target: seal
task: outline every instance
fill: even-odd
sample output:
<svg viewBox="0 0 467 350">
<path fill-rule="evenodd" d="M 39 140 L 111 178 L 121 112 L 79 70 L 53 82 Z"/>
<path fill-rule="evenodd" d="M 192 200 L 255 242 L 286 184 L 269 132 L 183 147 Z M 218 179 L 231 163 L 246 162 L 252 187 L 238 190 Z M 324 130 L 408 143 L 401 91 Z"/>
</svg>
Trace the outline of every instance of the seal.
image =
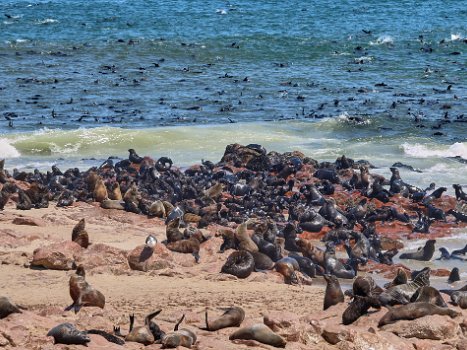
<svg viewBox="0 0 467 350">
<path fill-rule="evenodd" d="M 161 338 L 162 349 L 169 348 L 178 348 L 179 346 L 187 348 L 191 348 L 195 344 L 197 340 L 197 336 L 194 332 L 190 330 L 185 328 L 179 329 L 178 327 L 185 317 L 184 314 L 174 327 L 174 331 L 166 334 Z"/>
<path fill-rule="evenodd" d="M 454 305 L 458 306 L 463 309 L 467 309 L 467 291 L 456 291 L 451 294 L 451 300 Z"/>
<path fill-rule="evenodd" d="M 13 313 L 21 313 L 23 312 L 19 309 L 23 308 L 14 304 L 6 297 L 0 297 L 0 319 L 2 319 L 8 316 Z"/>
<path fill-rule="evenodd" d="M 5 208 L 4 207 L 10 198 L 12 194 L 16 192 L 17 190 L 16 186 L 14 184 L 10 183 L 5 183 L 7 184 L 4 184 L 0 192 L 0 210 L 2 210 Z"/>
<path fill-rule="evenodd" d="M 168 222 L 166 227 L 166 231 L 167 243 L 170 243 L 182 240 L 184 237 L 183 233 L 179 230 L 180 224 L 180 218 L 175 218 L 175 219 Z"/>
<path fill-rule="evenodd" d="M 435 250 L 435 246 L 436 240 L 432 239 L 430 239 L 425 243 L 424 247 L 420 247 L 416 252 L 406 253 L 401 254 L 399 258 L 402 259 L 411 259 L 425 261 L 430 261 L 434 254 Z"/>
<path fill-rule="evenodd" d="M 104 200 L 108 199 L 108 194 L 107 189 L 101 177 L 98 177 L 95 183 L 93 194 L 94 201 L 98 202 L 102 202 Z"/>
<path fill-rule="evenodd" d="M 393 305 L 397 303 L 402 304 L 407 304 L 410 300 L 414 293 L 421 287 L 429 285 L 429 279 L 431 270 L 428 266 L 419 273 L 413 281 L 405 284 L 394 286 L 388 289 L 384 292 L 379 295 L 379 299 L 382 305 Z"/>
<path fill-rule="evenodd" d="M 379 301 L 376 297 L 368 297 L 357 295 L 355 295 L 352 301 L 343 313 L 342 316 L 342 321 L 344 325 L 348 325 L 354 322 L 363 315 L 366 314 L 371 307 L 378 309 L 380 309 L 381 305 Z"/>
<path fill-rule="evenodd" d="M 462 186 L 459 184 L 453 184 L 452 187 L 454 188 L 455 192 L 456 199 L 459 200 L 467 201 L 467 194 L 463 192 Z"/>
<path fill-rule="evenodd" d="M 317 276 L 317 274 L 322 275 L 323 275 L 324 271 L 321 266 L 319 266 L 313 263 L 313 262 L 310 258 L 304 257 L 294 252 L 290 252 L 288 256 L 293 258 L 298 262 L 300 269 L 301 272 L 312 278 Z"/>
<path fill-rule="evenodd" d="M 450 273 L 450 274 L 447 281 L 450 285 L 451 284 L 455 282 L 460 281 L 459 269 L 456 267 L 454 267 Z"/>
<path fill-rule="evenodd" d="M 253 255 L 255 263 L 255 270 L 258 271 L 270 270 L 274 268 L 274 263 L 272 259 L 268 256 L 267 255 L 260 252 L 252 252 L 251 254 Z"/>
<path fill-rule="evenodd" d="M 236 331 L 229 336 L 229 340 L 234 340 L 238 339 L 247 340 L 254 340 L 264 344 L 270 345 L 275 347 L 284 348 L 286 345 L 286 340 L 279 335 L 273 332 L 269 327 L 264 324 L 255 324 L 248 327 L 244 327 Z"/>
<path fill-rule="evenodd" d="M 344 295 L 342 291 L 338 280 L 336 276 L 325 274 L 323 277 L 327 283 L 325 291 L 324 304 L 323 310 L 325 310 L 332 306 L 342 302 L 344 302 Z"/>
<path fill-rule="evenodd" d="M 324 254 L 324 266 L 326 274 L 331 274 L 337 277 L 341 278 L 350 279 L 354 278 L 356 274 L 356 270 L 347 270 L 345 266 L 336 258 L 335 251 L 335 246 L 333 242 L 330 241 L 326 243 L 326 250 Z M 358 260 L 353 259 L 349 259 L 355 262 Z"/>
<path fill-rule="evenodd" d="M 122 200 L 123 198 L 120 187 L 119 183 L 116 181 L 112 183 L 111 188 L 111 189 L 108 194 L 110 200 Z"/>
<path fill-rule="evenodd" d="M 389 311 L 381 318 L 378 324 L 378 328 L 388 324 L 394 323 L 399 320 L 413 320 L 424 316 L 431 315 L 447 315 L 454 318 L 462 314 L 448 308 L 443 308 L 430 303 L 424 302 L 418 302 L 396 307 L 389 307 Z"/>
<path fill-rule="evenodd" d="M 352 295 L 353 297 L 357 296 L 368 297 L 372 296 L 376 296 L 382 293 L 383 289 L 378 286 L 372 277 L 368 275 L 369 276 L 356 276 L 354 279 L 352 289 Z"/>
<path fill-rule="evenodd" d="M 144 158 L 139 156 L 134 149 L 130 149 L 128 150 L 129 154 L 129 160 L 133 163 L 137 164 L 141 164 L 143 162 Z"/>
<path fill-rule="evenodd" d="M 87 231 L 85 229 L 85 218 L 82 218 L 74 228 L 73 227 L 72 234 L 72 241 L 75 242 L 85 249 L 90 245 L 89 238 Z"/>
<path fill-rule="evenodd" d="M 85 345 L 92 340 L 87 336 L 86 332 L 80 331 L 71 323 L 62 323 L 49 330 L 46 336 L 52 336 L 54 339 L 54 344 L 79 345 Z"/>
<path fill-rule="evenodd" d="M 230 274 L 242 279 L 248 277 L 253 271 L 255 267 L 255 263 L 253 255 L 249 252 L 245 250 L 239 250 L 231 253 L 224 264 L 221 269 L 221 273 Z"/>
<path fill-rule="evenodd" d="M 237 238 L 239 250 L 245 250 L 251 252 L 255 252 L 259 251 L 259 248 L 249 235 L 247 231 L 247 229 L 248 221 L 244 222 L 237 227 L 235 234 L 236 240 Z"/>
<path fill-rule="evenodd" d="M 296 244 L 297 246 L 300 250 L 304 257 L 310 258 L 314 263 L 324 267 L 325 263 L 325 259 L 324 256 L 325 252 L 321 250 L 316 247 L 309 241 L 302 238 L 297 238 L 296 240 Z"/>
<path fill-rule="evenodd" d="M 284 257 L 276 262 L 274 268 L 278 272 L 284 276 L 284 282 L 287 284 L 299 284 L 299 280 L 297 275 L 294 271 L 301 271 L 298 262 L 294 258 L 290 257 Z"/>
<path fill-rule="evenodd" d="M 129 333 L 124 337 L 126 341 L 135 342 L 145 345 L 149 345 L 162 338 L 165 333 L 161 331 L 158 325 L 151 320 L 155 317 L 163 310 L 159 309 L 149 314 L 145 317 L 144 326 L 134 327 L 134 322 L 135 318 L 134 315 L 130 315 L 130 324 Z M 114 327 L 114 333 L 118 336 L 122 336 L 120 332 L 120 327 Z"/>
<path fill-rule="evenodd" d="M 440 293 L 436 288 L 429 286 L 423 286 L 416 291 L 410 300 L 411 303 L 416 302 L 425 302 L 430 303 L 436 305 L 440 307 L 447 307 L 447 305 Z"/>
<path fill-rule="evenodd" d="M 69 282 L 69 287 L 70 295 L 74 302 L 64 310 L 67 311 L 73 309 L 75 313 L 79 312 L 80 308 L 84 306 L 96 306 L 104 309 L 105 303 L 105 298 L 103 294 L 99 291 L 95 289 L 88 284 L 85 279 L 85 271 L 83 266 L 79 265 L 76 270 L 76 273 L 71 276 Z"/>
<path fill-rule="evenodd" d="M 213 321 L 209 322 L 208 319 L 208 312 L 206 309 L 205 315 L 205 319 L 206 327 L 201 329 L 209 331 L 217 331 L 217 330 L 229 327 L 239 327 L 243 321 L 245 317 L 245 311 L 240 307 L 234 306 L 224 310 L 225 312 L 218 318 Z"/>
<path fill-rule="evenodd" d="M 396 275 L 392 281 L 384 285 L 385 288 L 388 289 L 395 286 L 405 284 L 408 282 L 407 275 L 405 271 L 401 268 L 398 268 L 397 271 Z"/>
<path fill-rule="evenodd" d="M 190 238 L 167 243 L 167 247 L 169 250 L 181 253 L 191 253 L 194 257 L 197 264 L 200 258 L 199 254 L 200 248 L 200 244 L 206 240 L 206 239 L 200 230 L 196 230 L 196 232 L 190 236 Z"/>
<path fill-rule="evenodd" d="M 165 208 L 162 201 L 160 200 L 155 200 L 150 206 L 148 212 L 149 212 L 149 216 L 163 218 L 165 218 L 167 215 Z"/>
<path fill-rule="evenodd" d="M 100 203 L 101 208 L 108 209 L 124 210 L 125 209 L 124 204 L 125 206 L 125 202 L 120 200 L 115 200 L 105 199 Z"/>
</svg>

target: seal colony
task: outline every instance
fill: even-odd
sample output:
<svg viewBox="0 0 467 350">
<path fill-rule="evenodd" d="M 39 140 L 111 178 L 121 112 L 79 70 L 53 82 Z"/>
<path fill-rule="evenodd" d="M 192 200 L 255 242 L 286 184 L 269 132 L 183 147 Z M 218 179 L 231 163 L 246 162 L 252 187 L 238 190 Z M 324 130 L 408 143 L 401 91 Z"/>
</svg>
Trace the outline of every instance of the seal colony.
<svg viewBox="0 0 467 350">
<path fill-rule="evenodd" d="M 351 298 L 348 308 L 341 314 L 343 325 L 351 325 L 363 316 L 380 312 L 386 307 L 391 309 L 385 317 L 381 316 L 380 328 L 402 319 L 410 320 L 429 315 L 445 315 L 455 318 L 460 314 L 449 305 L 465 308 L 466 300 L 464 288 L 447 294 L 452 298 L 448 306 L 437 289 L 428 286 L 432 269 L 426 267 L 409 279 L 404 269 L 398 268 L 394 279 L 384 290 L 369 276 L 361 276 L 362 272 L 393 265 L 392 259 L 402 249 L 396 240 L 384 234 L 384 223 L 395 223 L 406 229 L 408 238 L 427 236 L 426 245 L 415 252 L 404 251 L 399 258 L 431 261 L 436 250 L 433 233 L 466 224 L 453 212 L 464 214 L 465 204 L 460 185 L 455 184 L 457 198 L 445 196 L 446 186 L 424 190 L 404 182 L 396 169 L 391 169 L 393 175 L 390 181 L 370 171 L 371 164 L 341 156 L 333 163 L 316 161 L 298 152 L 283 153 L 269 152 L 259 145 L 228 145 L 224 155 L 218 164 L 206 161 L 181 171 L 166 156 L 157 160 L 138 156 L 135 150 L 130 150 L 130 158 L 116 162 L 110 159 L 98 167 L 82 172 L 77 169 L 69 169 L 64 172 L 55 167 L 47 174 L 1 170 L 1 198 L 2 208 L 11 200 L 19 210 L 39 209 L 54 203 L 61 207 L 71 206 L 75 201 L 98 202 L 103 207 L 164 219 L 166 238 L 159 241 L 153 234 L 146 237 L 143 254 L 150 256 L 162 245 L 169 251 L 192 255 L 194 264 L 203 264 L 202 248 L 212 237 L 212 226 L 219 228 L 216 234 L 224 240 L 217 248 L 219 252 L 230 251 L 219 273 L 243 279 L 256 272 L 279 275 L 286 284 L 305 285 L 322 276 L 327 282 L 323 309 L 332 309 L 345 301 L 345 294 Z M 163 331 L 153 319 L 162 309 L 147 315 L 143 326 L 134 327 L 134 316 L 130 316 L 130 330 L 124 338 L 117 327 L 112 335 L 100 330 L 79 331 L 71 324 L 61 324 L 49 331 L 57 343 L 85 344 L 91 341 L 86 334 L 99 334 L 111 342 L 132 341 L 147 345 L 159 342 L 166 348 L 179 346 L 192 347 L 200 342 L 196 330 L 189 328 L 177 329 L 184 317 L 179 320 L 172 331 Z M 66 309 L 78 312 L 82 306 L 105 308 L 105 290 L 100 292 L 85 281 L 85 266 L 79 265 L 68 283 L 73 303 Z M 237 342 L 254 340 L 277 347 L 286 347 L 287 340 L 267 325 L 254 324 L 230 333 L 230 340 Z M 209 322 L 206 311 L 204 331 L 215 331 L 227 327 L 241 327 L 246 312 L 238 305 L 231 305 L 220 318 Z M 94 242 L 91 246 L 84 218 L 75 218 L 80 220 L 73 229 L 71 240 L 87 251 L 97 243 L 97 236 L 90 232 Z M 464 263 L 465 247 L 459 247 L 450 254 L 441 249 L 443 259 L 451 259 Z M 339 280 L 353 280 L 352 290 L 343 292 Z M 15 304 L 3 302 L 6 316 Z M 343 258 L 340 252 L 345 252 L 348 258 Z"/>
</svg>

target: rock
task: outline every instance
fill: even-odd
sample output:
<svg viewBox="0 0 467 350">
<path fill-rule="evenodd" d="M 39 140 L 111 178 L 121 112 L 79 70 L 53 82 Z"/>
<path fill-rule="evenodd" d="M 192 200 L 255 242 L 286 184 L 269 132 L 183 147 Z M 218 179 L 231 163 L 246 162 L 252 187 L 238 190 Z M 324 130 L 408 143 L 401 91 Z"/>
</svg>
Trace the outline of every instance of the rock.
<svg viewBox="0 0 467 350">
<path fill-rule="evenodd" d="M 350 328 L 342 326 L 336 325 L 327 325 L 322 331 L 322 337 L 329 343 L 333 345 L 334 345 L 348 338 L 349 338 L 349 336 Z"/>
<path fill-rule="evenodd" d="M 128 260 L 126 251 L 100 243 L 96 244 L 92 244 L 86 249 L 83 252 L 77 263 L 83 264 L 88 272 L 97 269 L 101 272 L 106 271 L 115 274 L 121 274 L 125 271 L 129 270 Z"/>
<path fill-rule="evenodd" d="M 363 331 L 353 329 L 348 333 L 349 335 L 347 339 L 338 343 L 336 348 L 343 350 L 366 350 L 370 349 L 375 350 L 385 350 L 389 349 L 396 350 L 401 350 L 414 349 L 410 342 L 405 341 L 395 336 L 392 337 L 387 334 L 375 333 Z"/>
<path fill-rule="evenodd" d="M 45 247 L 37 248 L 33 253 L 33 258 L 31 264 L 32 267 L 41 267 L 49 269 L 62 270 L 72 270 L 75 266 L 75 261 L 78 260 L 82 253 L 82 248 L 77 243 L 70 241 L 62 241 L 64 242 L 55 243 Z"/>
<path fill-rule="evenodd" d="M 382 327 L 383 330 L 394 333 L 400 337 L 409 338 L 440 340 L 444 340 L 457 337 L 462 333 L 459 324 L 455 321 L 446 316 L 436 315 L 432 315 L 430 316 L 426 316 L 413 320 L 406 321 L 406 320 L 399 321 L 393 324 L 390 324 Z"/>
<path fill-rule="evenodd" d="M 18 225 L 22 225 L 35 226 L 42 227 L 46 226 L 46 224 L 44 220 L 38 218 L 26 217 L 16 217 L 12 222 L 13 224 Z"/>
<path fill-rule="evenodd" d="M 146 271 L 163 269 L 174 266 L 174 260 L 172 252 L 165 247 L 165 245 L 157 243 L 154 249 L 148 248 L 144 245 L 141 245 L 132 250 L 128 255 L 128 262 L 131 269 L 141 271 Z"/>
</svg>

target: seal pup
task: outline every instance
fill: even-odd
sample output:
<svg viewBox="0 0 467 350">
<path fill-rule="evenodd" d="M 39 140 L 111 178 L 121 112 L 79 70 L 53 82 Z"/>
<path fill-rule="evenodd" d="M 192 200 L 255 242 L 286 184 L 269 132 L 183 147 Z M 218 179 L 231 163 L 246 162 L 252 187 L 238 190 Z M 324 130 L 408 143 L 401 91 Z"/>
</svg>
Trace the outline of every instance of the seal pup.
<svg viewBox="0 0 467 350">
<path fill-rule="evenodd" d="M 84 331 L 79 331 L 73 324 L 69 323 L 62 323 L 49 330 L 46 336 L 52 336 L 54 339 L 54 344 L 79 345 L 86 345 L 91 340 Z"/>
<path fill-rule="evenodd" d="M 231 253 L 224 264 L 221 269 L 221 273 L 230 274 L 242 279 L 248 277 L 253 271 L 255 267 L 255 263 L 253 255 L 249 252 L 245 250 L 239 250 Z"/>
<path fill-rule="evenodd" d="M 181 318 L 174 327 L 174 331 L 166 334 L 161 338 L 162 349 L 169 348 L 178 348 L 179 346 L 183 347 L 190 348 L 197 342 L 197 337 L 195 333 L 189 329 L 185 328 L 179 329 L 179 325 L 185 319 L 185 313 Z"/>
<path fill-rule="evenodd" d="M 352 301 L 343 313 L 342 316 L 342 321 L 344 325 L 348 325 L 354 322 L 363 315 L 366 314 L 371 307 L 378 309 L 380 309 L 381 305 L 378 299 L 374 297 L 370 296 L 365 296 L 355 295 Z"/>
<path fill-rule="evenodd" d="M 396 275 L 392 281 L 385 284 L 384 286 L 387 290 L 388 289 L 395 286 L 404 284 L 408 283 L 408 280 L 406 272 L 401 268 L 398 268 L 397 271 Z"/>
<path fill-rule="evenodd" d="M 74 302 L 64 310 L 67 311 L 74 309 L 75 313 L 79 312 L 80 308 L 84 306 L 96 306 L 104 309 L 105 303 L 105 298 L 103 294 L 99 291 L 95 289 L 88 284 L 85 279 L 85 271 L 83 266 L 79 265 L 76 270 L 76 272 L 70 278 L 69 283 L 69 287 L 70 295 Z"/>
<path fill-rule="evenodd" d="M 205 315 L 205 319 L 206 327 L 200 329 L 211 331 L 217 331 L 217 330 L 229 327 L 239 327 L 243 321 L 245 317 L 245 311 L 241 307 L 234 306 L 223 310 L 226 311 L 218 318 L 213 321 L 209 322 L 208 319 L 208 312 L 206 309 Z"/>
<path fill-rule="evenodd" d="M 323 277 L 327 283 L 325 291 L 324 304 L 323 310 L 325 310 L 332 306 L 342 302 L 344 302 L 344 295 L 342 291 L 338 280 L 336 276 L 325 274 Z"/>
<path fill-rule="evenodd" d="M 286 345 L 286 340 L 279 335 L 275 333 L 266 325 L 261 323 L 262 324 L 255 324 L 251 326 L 242 328 L 236 331 L 229 336 L 229 340 L 234 340 L 238 339 L 247 340 L 254 340 L 264 344 L 270 345 L 275 347 L 284 348 Z"/>
<path fill-rule="evenodd" d="M 436 240 L 432 239 L 430 239 L 425 243 L 424 247 L 421 247 L 415 252 L 404 253 L 400 255 L 399 259 L 411 259 L 423 261 L 430 261 L 434 254 Z"/>
<path fill-rule="evenodd" d="M 429 286 L 423 286 L 416 291 L 410 300 L 410 302 L 425 302 L 430 303 L 436 305 L 440 307 L 447 307 L 447 305 L 440 293 L 436 288 Z"/>
<path fill-rule="evenodd" d="M 149 314 L 145 317 L 144 326 L 134 327 L 134 322 L 135 318 L 134 315 L 130 315 L 130 324 L 129 333 L 124 337 L 126 341 L 135 342 L 145 345 L 153 344 L 156 340 L 160 340 L 164 335 L 165 333 L 161 331 L 158 325 L 151 320 L 155 317 L 163 310 L 159 309 Z M 120 332 L 120 327 L 114 327 L 114 333 L 118 336 L 122 336 Z"/>
<path fill-rule="evenodd" d="M 393 305 L 397 303 L 402 304 L 407 304 L 410 300 L 413 295 L 419 288 L 424 286 L 428 286 L 430 283 L 429 279 L 431 270 L 429 267 L 425 267 L 416 277 L 412 282 L 391 287 L 379 295 L 379 299 L 382 305 Z"/>
<path fill-rule="evenodd" d="M 179 230 L 180 224 L 180 218 L 177 218 L 167 223 L 166 230 L 167 243 L 170 243 L 182 240 L 184 237 L 183 233 Z"/>
<path fill-rule="evenodd" d="M 458 306 L 462 309 L 467 309 L 467 291 L 456 291 L 451 294 L 451 301 L 454 305 Z"/>
<path fill-rule="evenodd" d="M 385 325 L 389 324 L 394 323 L 399 320 L 413 320 L 424 316 L 431 315 L 447 315 L 454 318 L 460 315 L 460 313 L 450 309 L 437 306 L 433 304 L 425 302 L 416 302 L 396 307 L 389 307 L 389 311 L 381 318 L 378 324 L 379 328 Z"/>
<path fill-rule="evenodd" d="M 22 313 L 21 309 L 24 308 L 20 306 L 18 306 L 14 304 L 6 297 L 0 297 L 0 319 L 2 319 L 8 316 L 13 313 Z"/>
<path fill-rule="evenodd" d="M 85 249 L 90 245 L 89 238 L 87 231 L 85 229 L 85 218 L 82 218 L 74 227 L 72 231 L 72 241 L 75 242 Z"/>
<path fill-rule="evenodd" d="M 121 201 L 123 198 L 120 187 L 119 183 L 116 181 L 112 183 L 111 186 L 110 190 L 108 194 L 110 200 L 117 200 Z"/>
<path fill-rule="evenodd" d="M 200 248 L 200 244 L 206 241 L 206 239 L 200 230 L 196 230 L 196 232 L 189 237 L 190 238 L 167 243 L 167 248 L 170 250 L 181 253 L 191 253 L 194 257 L 197 264 L 200 258 L 199 254 Z"/>
</svg>

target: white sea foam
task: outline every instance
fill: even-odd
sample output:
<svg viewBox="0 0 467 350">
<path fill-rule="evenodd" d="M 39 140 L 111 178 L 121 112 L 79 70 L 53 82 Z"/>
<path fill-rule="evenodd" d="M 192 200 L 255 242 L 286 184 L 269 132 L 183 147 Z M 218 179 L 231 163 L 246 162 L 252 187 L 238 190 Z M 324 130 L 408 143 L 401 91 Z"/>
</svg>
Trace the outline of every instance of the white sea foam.
<svg viewBox="0 0 467 350">
<path fill-rule="evenodd" d="M 392 45 L 394 44 L 394 40 L 392 36 L 388 35 L 381 35 L 375 40 L 377 41 L 370 41 L 369 44 L 372 45 Z"/>
<path fill-rule="evenodd" d="M 460 41 L 464 39 L 464 36 L 462 34 L 456 33 L 458 34 L 451 34 L 450 39 L 450 41 Z"/>
<path fill-rule="evenodd" d="M 6 139 L 0 138 L 0 159 L 9 158 L 16 158 L 21 156 L 20 152 L 12 145 L 11 145 L 10 141 Z"/>
<path fill-rule="evenodd" d="M 228 13 L 226 9 L 216 9 L 216 13 L 219 14 L 223 15 L 227 15 L 227 13 Z"/>
<path fill-rule="evenodd" d="M 37 21 L 38 24 L 49 24 L 58 23 L 59 21 L 55 19 L 47 18 L 42 20 Z"/>
<path fill-rule="evenodd" d="M 420 158 L 428 158 L 439 157 L 443 158 L 448 157 L 454 157 L 459 156 L 467 160 L 467 143 L 457 142 L 449 146 L 437 146 L 437 148 L 431 148 L 425 145 L 419 144 L 415 144 L 403 143 L 402 146 L 405 154 L 411 157 Z"/>
</svg>

